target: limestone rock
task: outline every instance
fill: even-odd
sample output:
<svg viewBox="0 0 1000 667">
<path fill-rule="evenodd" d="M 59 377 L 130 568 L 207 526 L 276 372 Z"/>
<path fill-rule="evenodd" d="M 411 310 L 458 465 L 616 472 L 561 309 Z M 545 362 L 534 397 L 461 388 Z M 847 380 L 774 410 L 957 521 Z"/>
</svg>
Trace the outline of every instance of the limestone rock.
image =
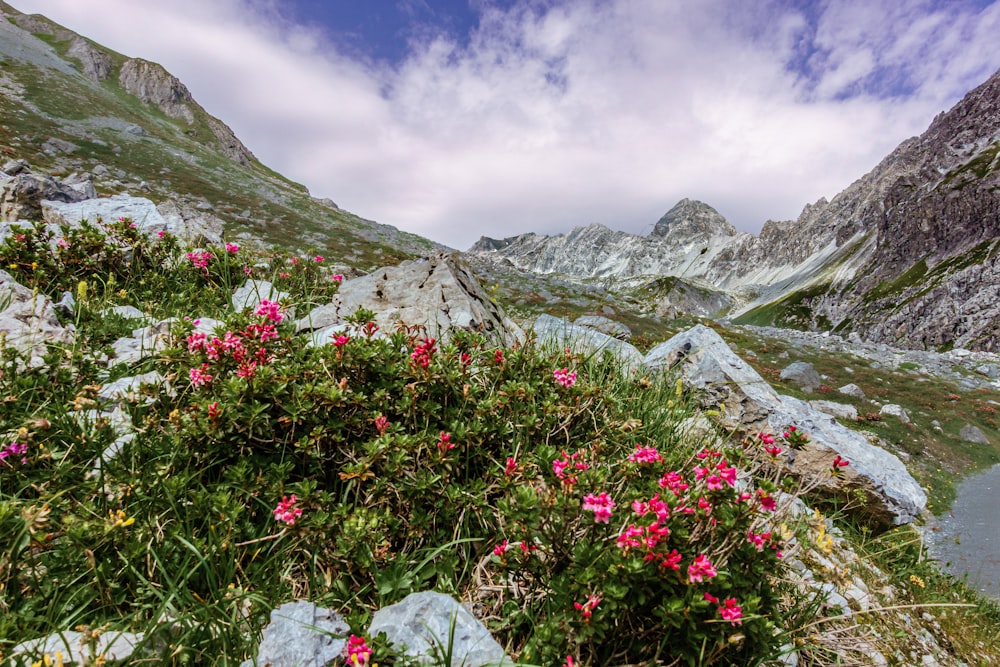
<svg viewBox="0 0 1000 667">
<path fill-rule="evenodd" d="M 107 53 L 97 48 L 84 38 L 77 36 L 72 41 L 66 55 L 79 60 L 83 74 L 93 81 L 98 83 L 109 78 L 111 73 L 111 59 Z"/>
<path fill-rule="evenodd" d="M 374 614 L 367 634 L 372 637 L 384 631 L 390 642 L 409 656 L 413 657 L 426 664 L 441 664 L 433 659 L 435 647 L 443 654 L 450 652 L 451 658 L 450 667 L 480 667 L 488 665 L 514 664 L 506 656 L 502 648 L 492 637 L 487 629 L 464 607 L 448 595 L 429 591 L 411 594 L 397 604 L 381 609 Z"/>
<path fill-rule="evenodd" d="M 95 224 L 99 219 L 108 222 L 113 222 L 122 217 L 130 218 L 139 230 L 147 235 L 152 236 L 161 231 L 168 231 L 168 223 L 149 199 L 124 195 L 117 195 L 107 198 L 89 199 L 68 203 L 46 200 L 42 205 L 42 213 L 45 220 L 49 223 L 73 227 L 83 219 Z"/>
<path fill-rule="evenodd" d="M 440 253 L 429 257 L 405 262 L 397 266 L 382 268 L 368 275 L 343 282 L 331 303 L 316 308 L 295 323 L 299 331 L 319 329 L 341 323 L 360 308 L 375 312 L 374 321 L 381 329 L 393 330 L 398 322 L 426 327 L 428 336 L 446 340 L 453 329 L 462 329 L 481 333 L 501 344 L 510 345 L 524 336 L 519 327 L 506 317 L 501 308 L 490 299 L 465 263 L 452 254 Z"/>
<path fill-rule="evenodd" d="M 632 334 L 631 330 L 625 325 L 603 316 L 580 316 L 574 322 L 575 325 L 591 328 L 604 334 L 623 340 L 628 340 Z"/>
<path fill-rule="evenodd" d="M 911 420 L 905 409 L 896 404 L 886 404 L 881 407 L 879 414 L 883 416 L 890 416 L 898 418 L 901 422 L 909 424 Z"/>
<path fill-rule="evenodd" d="M 51 177 L 32 173 L 20 173 L 0 184 L 0 220 L 6 221 L 29 220 L 39 220 L 43 215 L 42 202 L 46 200 L 66 204 L 86 199 L 85 194 L 70 185 L 62 183 Z"/>
<path fill-rule="evenodd" d="M 242 662 L 240 667 L 325 667 L 340 656 L 346 645 L 346 639 L 351 629 L 339 614 L 306 601 L 297 601 L 284 604 L 271 611 L 270 622 L 264 629 L 256 658 Z"/>
<path fill-rule="evenodd" d="M 16 282 L 9 273 L 0 269 L 0 307 L 4 307 L 0 314 L 0 338 L 4 338 L 6 346 L 13 347 L 28 358 L 28 366 L 35 367 L 42 365 L 47 343 L 71 345 L 76 331 L 72 325 L 62 326 L 57 319 L 53 303 L 46 296 L 39 294 Z"/>
<path fill-rule="evenodd" d="M 861 518 L 877 528 L 910 522 L 926 507 L 926 495 L 896 456 L 871 444 L 864 436 L 839 424 L 830 416 L 816 410 L 803 401 L 778 394 L 745 362 L 733 353 L 717 333 L 707 327 L 699 325 L 657 346 L 646 355 L 645 364 L 651 370 L 679 369 L 687 384 L 702 391 L 702 405 L 709 408 L 724 404 L 723 425 L 745 436 L 753 436 L 762 431 L 777 433 L 793 424 L 811 439 L 802 450 L 787 452 L 782 464 L 786 471 L 816 485 L 820 492 L 842 495 L 860 491 L 866 499 Z M 837 454 L 851 462 L 836 478 L 830 474 L 830 465 Z"/>
<path fill-rule="evenodd" d="M 842 419 L 853 420 L 857 420 L 858 416 L 858 410 L 852 405 L 823 400 L 809 401 L 809 405 L 818 411 L 826 413 Z"/>
<path fill-rule="evenodd" d="M 117 363 L 133 364 L 169 347 L 170 341 L 170 331 L 175 319 L 171 318 L 145 327 L 133 330 L 131 337 L 122 337 L 115 341 L 112 346 Z M 143 318 L 148 318 L 139 311 L 139 315 Z"/>
<path fill-rule="evenodd" d="M 990 445 L 990 441 L 983 431 L 974 425 L 970 424 L 965 424 L 961 429 L 959 435 L 963 441 L 982 445 Z"/>
<path fill-rule="evenodd" d="M 575 352 L 587 355 L 599 355 L 607 351 L 633 372 L 642 366 L 643 356 L 634 346 L 615 337 L 588 327 L 572 324 L 567 320 L 543 314 L 536 319 L 533 328 L 539 343 L 543 345 L 550 344 L 560 348 L 569 347 Z"/>
<path fill-rule="evenodd" d="M 156 206 L 166 225 L 165 230 L 192 245 L 213 244 L 220 245 L 223 240 L 224 223 L 220 218 L 207 212 L 193 208 L 169 200 Z"/>
<path fill-rule="evenodd" d="M 281 303 L 288 299 L 289 293 L 278 290 L 268 281 L 262 281 L 247 279 L 243 286 L 235 290 L 231 299 L 234 309 L 238 314 L 248 309 L 253 310 L 264 300 Z"/>
<path fill-rule="evenodd" d="M 123 64 L 119 77 L 119 84 L 128 92 L 144 102 L 155 106 L 168 116 L 193 123 L 194 115 L 191 107 L 193 100 L 189 91 L 177 78 L 171 75 L 160 65 L 139 59 L 129 59 Z"/>
<path fill-rule="evenodd" d="M 80 632 L 72 630 L 67 630 L 47 637 L 20 643 L 11 650 L 12 657 L 22 655 L 32 658 L 46 656 L 56 665 L 57 653 L 61 653 L 63 662 L 67 664 L 95 664 L 94 660 L 100 656 L 109 661 L 124 661 L 131 657 L 143 639 L 143 633 L 133 633 L 113 631 L 104 632 L 96 639 L 93 647 L 89 644 L 87 636 Z"/>
<path fill-rule="evenodd" d="M 867 398 L 864 392 L 858 385 L 852 383 L 843 386 L 838 389 L 839 393 L 862 400 L 866 400 Z"/>
<path fill-rule="evenodd" d="M 151 385 L 165 387 L 169 395 L 171 390 L 165 378 L 156 371 L 151 371 L 144 374 L 122 378 L 102 387 L 97 396 L 102 402 L 107 403 L 130 400 L 138 400 L 143 386 Z"/>
<path fill-rule="evenodd" d="M 787 380 L 798 386 L 807 392 L 811 392 L 822 383 L 821 379 L 811 364 L 799 361 L 791 364 L 781 371 L 780 376 L 781 380 Z"/>
</svg>

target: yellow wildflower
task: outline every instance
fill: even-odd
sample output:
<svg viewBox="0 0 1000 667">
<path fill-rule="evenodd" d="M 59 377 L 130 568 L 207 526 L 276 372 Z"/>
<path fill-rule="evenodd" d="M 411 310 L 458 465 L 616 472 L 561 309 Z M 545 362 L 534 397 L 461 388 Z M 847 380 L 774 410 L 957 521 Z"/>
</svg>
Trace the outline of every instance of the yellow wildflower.
<svg viewBox="0 0 1000 667">
<path fill-rule="evenodd" d="M 109 523 L 112 529 L 119 527 L 127 527 L 131 525 L 135 522 L 135 518 L 126 518 L 126 513 L 122 510 L 117 510 L 113 511 L 109 511 Z"/>
</svg>

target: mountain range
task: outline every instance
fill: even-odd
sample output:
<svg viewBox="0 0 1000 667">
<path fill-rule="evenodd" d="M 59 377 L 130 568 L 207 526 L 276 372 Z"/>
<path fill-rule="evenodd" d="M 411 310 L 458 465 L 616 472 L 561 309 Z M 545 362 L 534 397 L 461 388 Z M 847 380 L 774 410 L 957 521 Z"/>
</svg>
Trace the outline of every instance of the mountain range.
<svg viewBox="0 0 1000 667">
<path fill-rule="evenodd" d="M 542 308 L 551 288 L 601 294 L 636 317 L 654 320 L 682 312 L 748 323 L 835 332 L 902 347 L 943 351 L 954 347 L 994 351 L 1000 348 L 1000 71 L 935 120 L 923 135 L 906 140 L 870 172 L 831 199 L 806 205 L 797 220 L 766 222 L 758 236 L 739 232 L 708 204 L 684 199 L 664 215 L 644 237 L 593 224 L 554 236 L 527 234 L 500 240 L 483 238 L 465 254 L 471 264 L 514 293 L 539 294 Z M 155 63 L 118 54 L 41 16 L 22 13 L 0 0 L 0 151 L 9 164 L 23 163 L 64 180 L 91 182 L 99 195 L 130 193 L 173 203 L 183 212 L 214 217 L 231 238 L 252 239 L 298 252 L 314 250 L 364 272 L 443 248 L 431 241 L 351 214 L 263 165 L 224 122 L 210 115 L 196 102 L 182 82 Z"/>
</svg>

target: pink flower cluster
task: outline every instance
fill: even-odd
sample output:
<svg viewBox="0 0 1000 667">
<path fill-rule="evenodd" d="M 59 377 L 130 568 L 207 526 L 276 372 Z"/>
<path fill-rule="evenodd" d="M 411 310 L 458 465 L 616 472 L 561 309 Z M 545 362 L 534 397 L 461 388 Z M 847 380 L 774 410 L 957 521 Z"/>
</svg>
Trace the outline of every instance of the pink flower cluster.
<svg viewBox="0 0 1000 667">
<path fill-rule="evenodd" d="M 721 617 L 725 620 L 729 620 L 733 626 L 738 625 L 742 623 L 742 609 L 737 603 L 736 598 L 727 598 L 718 608 Z M 721 600 L 707 592 L 704 592 L 704 599 L 710 603 L 718 605 Z"/>
<path fill-rule="evenodd" d="M 451 442 L 451 435 L 449 432 L 441 431 L 437 445 L 439 451 L 443 453 L 455 448 L 455 444 Z"/>
<path fill-rule="evenodd" d="M 254 314 L 258 316 L 262 316 L 268 321 L 276 323 L 280 323 L 284 319 L 284 315 L 280 311 L 280 304 L 266 299 L 263 299 L 254 311 Z"/>
<path fill-rule="evenodd" d="M 29 461 L 25 455 L 27 451 L 27 443 L 22 443 L 14 442 L 0 449 L 0 463 L 10 466 L 12 464 L 6 459 L 21 456 L 21 463 L 25 464 Z"/>
<path fill-rule="evenodd" d="M 570 388 L 575 384 L 577 376 L 576 371 L 571 371 L 566 367 L 553 371 L 553 375 L 556 382 L 565 388 Z"/>
<path fill-rule="evenodd" d="M 561 458 L 554 460 L 552 465 L 553 471 L 557 478 L 565 485 L 570 486 L 577 482 L 577 477 L 566 470 L 578 470 L 583 471 L 589 469 L 590 465 L 582 461 L 580 452 L 576 452 L 570 455 L 563 451 Z"/>
<path fill-rule="evenodd" d="M 706 485 L 709 490 L 719 490 L 723 488 L 723 483 L 731 487 L 735 485 L 736 479 L 736 469 L 723 460 L 713 467 L 695 467 L 695 481 L 706 480 Z"/>
<path fill-rule="evenodd" d="M 384 415 L 380 415 L 375 418 L 374 422 L 376 429 L 380 435 L 384 435 L 388 429 L 389 423 L 388 419 Z"/>
<path fill-rule="evenodd" d="M 594 519 L 595 523 L 603 523 L 608 524 L 612 515 L 612 511 L 616 504 L 605 491 L 597 495 L 589 494 L 584 498 L 582 508 L 586 511 L 593 511 L 595 515 Z"/>
<path fill-rule="evenodd" d="M 438 350 L 435 346 L 435 339 L 431 337 L 425 339 L 423 342 L 415 346 L 413 353 L 411 355 L 411 360 L 414 365 L 424 369 L 429 367 L 433 354 Z"/>
<path fill-rule="evenodd" d="M 237 254 L 239 251 L 239 245 L 235 243 L 231 243 L 227 242 L 225 245 L 225 249 L 227 253 L 233 254 Z"/>
<path fill-rule="evenodd" d="M 344 649 L 344 653 L 348 664 L 354 666 L 367 665 L 372 655 L 372 650 L 366 643 L 365 637 L 359 637 L 351 634 Z"/>
<path fill-rule="evenodd" d="M 636 443 L 636 451 L 628 457 L 628 461 L 635 463 L 648 464 L 663 462 L 663 458 L 655 447 L 643 447 Z"/>
<path fill-rule="evenodd" d="M 214 255 L 208 251 L 199 251 L 195 252 L 186 253 L 186 258 L 190 261 L 193 267 L 202 271 L 205 276 L 208 276 L 208 265 L 211 260 L 214 259 Z"/>
<path fill-rule="evenodd" d="M 702 582 L 704 578 L 713 578 L 717 575 L 717 571 L 705 554 L 700 554 L 695 557 L 694 561 L 688 568 L 688 577 L 691 583 Z"/>
<path fill-rule="evenodd" d="M 189 372 L 190 380 L 193 387 L 200 387 L 209 384 L 213 380 L 213 376 L 207 372 L 209 365 L 208 363 L 204 363 L 200 368 L 191 368 Z"/>
<path fill-rule="evenodd" d="M 296 521 L 302 514 L 302 510 L 296 506 L 297 500 L 296 495 L 292 494 L 290 497 L 284 496 L 273 511 L 274 519 L 290 526 L 294 526 Z"/>
</svg>

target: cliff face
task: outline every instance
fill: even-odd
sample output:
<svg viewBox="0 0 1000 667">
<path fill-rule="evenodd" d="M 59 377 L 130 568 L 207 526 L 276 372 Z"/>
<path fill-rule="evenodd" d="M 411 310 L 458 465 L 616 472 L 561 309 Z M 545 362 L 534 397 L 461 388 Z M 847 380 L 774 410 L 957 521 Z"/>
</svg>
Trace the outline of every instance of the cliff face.
<svg viewBox="0 0 1000 667">
<path fill-rule="evenodd" d="M 738 321 L 854 331 L 871 340 L 921 348 L 958 346 L 997 351 L 1000 342 L 1000 215 L 1000 71 L 947 112 L 939 115 L 923 135 L 906 140 L 874 168 L 831 200 L 807 205 L 796 221 L 767 222 L 758 236 L 737 233 L 713 208 L 699 202 L 681 201 L 657 223 L 650 237 L 633 236 L 594 225 L 557 237 L 530 235 L 497 241 L 485 240 L 471 250 L 480 254 L 505 257 L 521 269 L 581 276 L 599 275 L 627 278 L 651 274 L 699 278 L 720 289 L 741 295 L 732 314 Z"/>
</svg>

